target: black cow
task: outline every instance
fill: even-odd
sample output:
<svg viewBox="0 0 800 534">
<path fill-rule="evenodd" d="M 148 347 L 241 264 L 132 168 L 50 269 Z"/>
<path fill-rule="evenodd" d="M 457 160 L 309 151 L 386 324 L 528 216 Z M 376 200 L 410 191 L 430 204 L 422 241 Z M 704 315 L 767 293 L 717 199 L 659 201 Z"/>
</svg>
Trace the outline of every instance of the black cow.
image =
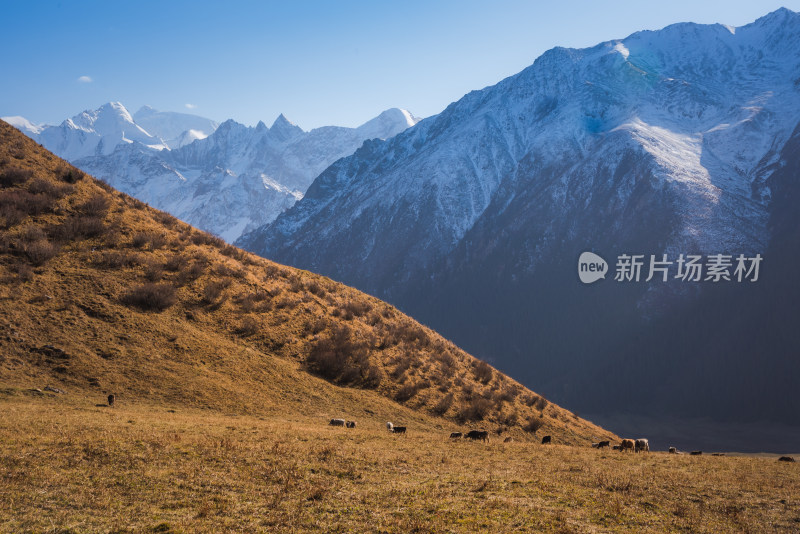
<svg viewBox="0 0 800 534">
<path fill-rule="evenodd" d="M 489 432 L 485 430 L 470 430 L 465 436 L 466 438 L 474 440 L 481 440 L 485 442 L 489 442 Z"/>
<path fill-rule="evenodd" d="M 552 437 L 549 435 L 543 437 L 541 443 L 544 444 L 550 444 L 552 441 Z"/>
</svg>

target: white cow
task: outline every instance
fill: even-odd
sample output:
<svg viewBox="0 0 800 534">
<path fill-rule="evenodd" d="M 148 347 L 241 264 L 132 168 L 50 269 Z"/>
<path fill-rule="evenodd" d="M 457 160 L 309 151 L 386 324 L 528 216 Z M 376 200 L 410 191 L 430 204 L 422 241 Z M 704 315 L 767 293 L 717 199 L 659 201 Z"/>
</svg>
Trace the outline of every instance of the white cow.
<svg viewBox="0 0 800 534">
<path fill-rule="evenodd" d="M 386 422 L 386 427 L 389 432 L 393 432 L 394 428 L 394 426 L 392 422 Z"/>
<path fill-rule="evenodd" d="M 643 438 L 635 439 L 635 452 L 648 452 L 650 451 L 648 439 Z"/>
</svg>

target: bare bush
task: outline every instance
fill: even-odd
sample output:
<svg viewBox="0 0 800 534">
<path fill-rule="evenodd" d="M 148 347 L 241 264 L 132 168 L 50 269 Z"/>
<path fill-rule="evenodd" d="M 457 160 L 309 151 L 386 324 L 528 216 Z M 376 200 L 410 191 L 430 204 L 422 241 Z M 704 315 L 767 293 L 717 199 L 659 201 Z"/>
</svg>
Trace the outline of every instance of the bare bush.
<svg viewBox="0 0 800 534">
<path fill-rule="evenodd" d="M 398 402 L 405 402 L 409 400 L 415 396 L 418 392 L 420 388 L 418 384 L 414 383 L 415 384 L 407 384 L 403 386 L 398 390 L 394 396 L 394 399 Z"/>
<path fill-rule="evenodd" d="M 533 433 L 537 432 L 544 424 L 544 420 L 542 417 L 535 415 L 531 415 L 527 420 L 526 424 L 522 427 L 525 431 Z"/>
<path fill-rule="evenodd" d="M 27 181 L 33 176 L 33 171 L 26 169 L 22 169 L 17 167 L 5 168 L 1 174 L 0 172 L 0 188 L 7 188 L 19 185 Z"/>
<path fill-rule="evenodd" d="M 347 385 L 358 385 L 368 388 L 374 388 L 379 385 L 381 378 L 380 369 L 370 361 L 368 348 L 364 342 L 354 339 L 352 332 L 347 326 L 343 325 L 332 328 L 327 335 L 320 338 L 312 347 L 307 360 L 307 365 L 312 372 L 337 383 Z"/>
<path fill-rule="evenodd" d="M 137 255 L 133 253 L 125 252 L 114 250 L 107 250 L 109 251 L 104 251 L 97 257 L 95 261 L 98 265 L 111 268 L 130 267 L 138 264 L 139 260 Z"/>
<path fill-rule="evenodd" d="M 78 207 L 79 211 L 87 216 L 102 217 L 107 213 L 110 204 L 107 196 L 100 194 L 96 194 L 79 206 Z"/>
<path fill-rule="evenodd" d="M 242 319 L 236 331 L 237 334 L 244 337 L 248 337 L 256 334 L 259 330 L 260 326 L 257 320 L 251 316 L 247 316 Z"/>
<path fill-rule="evenodd" d="M 482 420 L 490 410 L 492 406 L 490 401 L 481 397 L 475 397 L 460 409 L 458 416 L 460 420 L 467 421 L 475 421 Z"/>
<path fill-rule="evenodd" d="M 230 284 L 230 280 L 225 279 L 223 280 L 211 281 L 204 286 L 202 293 L 204 302 L 208 304 L 220 304 L 224 301 L 223 292 Z"/>
<path fill-rule="evenodd" d="M 136 287 L 128 291 L 121 299 L 122 303 L 129 306 L 137 307 L 143 310 L 150 311 L 162 311 L 173 305 L 176 301 L 175 288 L 168 284 L 147 283 Z"/>
<path fill-rule="evenodd" d="M 24 254 L 33 265 L 41 265 L 57 255 L 59 251 L 58 247 L 45 239 L 39 239 L 24 245 L 23 250 Z"/>
<path fill-rule="evenodd" d="M 439 400 L 433 408 L 433 412 L 439 415 L 443 415 L 449 410 L 452 405 L 454 400 L 454 396 L 452 392 L 449 392 Z"/>
<path fill-rule="evenodd" d="M 96 216 L 90 216 L 74 215 L 66 218 L 60 225 L 52 227 L 49 231 L 50 236 L 54 239 L 61 242 L 65 242 L 82 238 L 88 238 L 100 235 L 105 231 L 105 226 L 101 218 Z"/>
<path fill-rule="evenodd" d="M 74 184 L 83 179 L 85 175 L 83 172 L 71 166 L 63 166 L 57 173 L 57 175 L 60 180 L 69 184 Z"/>
<path fill-rule="evenodd" d="M 473 372 L 477 380 L 485 384 L 489 383 L 492 379 L 494 375 L 493 370 L 489 364 L 483 361 L 478 360 L 474 365 Z"/>
</svg>

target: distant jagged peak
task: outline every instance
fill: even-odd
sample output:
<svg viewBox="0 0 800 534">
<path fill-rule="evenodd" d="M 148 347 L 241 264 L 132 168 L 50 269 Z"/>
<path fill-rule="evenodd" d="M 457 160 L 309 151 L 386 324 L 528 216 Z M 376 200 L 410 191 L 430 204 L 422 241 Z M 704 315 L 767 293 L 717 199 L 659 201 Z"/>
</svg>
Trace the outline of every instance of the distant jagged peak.
<svg viewBox="0 0 800 534">
<path fill-rule="evenodd" d="M 306 133 L 301 128 L 287 119 L 282 112 L 275 120 L 269 130 L 271 135 L 282 141 L 284 141 L 301 134 Z"/>
<path fill-rule="evenodd" d="M 358 127 L 357 131 L 366 138 L 377 138 L 386 139 L 394 136 L 408 128 L 412 127 L 422 119 L 413 116 L 408 110 L 398 108 L 391 108 L 384 111 L 377 116 Z"/>
</svg>

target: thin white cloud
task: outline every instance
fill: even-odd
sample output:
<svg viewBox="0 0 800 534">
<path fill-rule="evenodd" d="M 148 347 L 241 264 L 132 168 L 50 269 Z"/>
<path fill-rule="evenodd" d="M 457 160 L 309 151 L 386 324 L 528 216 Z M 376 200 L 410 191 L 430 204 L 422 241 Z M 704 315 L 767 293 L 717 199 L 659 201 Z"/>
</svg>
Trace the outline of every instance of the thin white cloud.
<svg viewBox="0 0 800 534">
<path fill-rule="evenodd" d="M 197 106 L 195 104 L 187 103 L 186 102 L 185 107 L 188 109 L 195 109 Z"/>
<path fill-rule="evenodd" d="M 93 79 L 90 77 L 85 75 L 78 77 L 77 81 L 81 83 L 89 83 L 93 82 Z"/>
</svg>

